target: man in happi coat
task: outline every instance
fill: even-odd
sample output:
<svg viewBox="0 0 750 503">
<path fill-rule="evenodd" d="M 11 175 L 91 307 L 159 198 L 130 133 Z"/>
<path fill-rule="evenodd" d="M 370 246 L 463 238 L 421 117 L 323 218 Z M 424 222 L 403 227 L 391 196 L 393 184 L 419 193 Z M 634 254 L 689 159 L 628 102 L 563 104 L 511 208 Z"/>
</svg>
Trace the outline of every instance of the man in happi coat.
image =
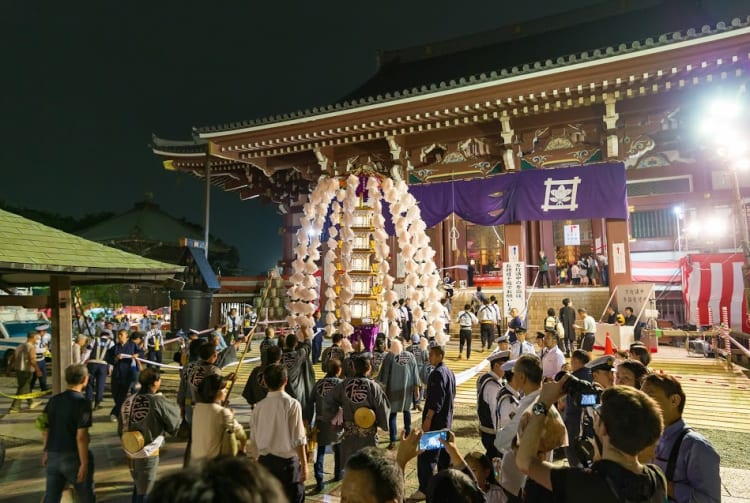
<svg viewBox="0 0 750 503">
<path fill-rule="evenodd" d="M 343 414 L 344 433 L 341 445 L 341 462 L 344 466 L 351 455 L 365 447 L 376 445 L 377 428 L 387 429 L 390 412 L 390 404 L 380 384 L 370 378 L 371 365 L 368 358 L 360 357 L 355 360 L 356 373 L 354 377 L 346 379 L 325 397 L 324 404 L 326 409 L 342 408 Z"/>
<path fill-rule="evenodd" d="M 321 368 L 324 373 L 327 373 L 327 363 L 332 359 L 336 359 L 343 363 L 346 353 L 341 346 L 341 344 L 343 337 L 341 333 L 334 333 L 332 336 L 332 344 L 323 351 L 321 359 Z"/>
<path fill-rule="evenodd" d="M 411 432 L 411 407 L 414 396 L 418 396 L 420 388 L 419 370 L 414 355 L 404 350 L 400 341 L 396 340 L 391 344 L 391 352 L 392 356 L 385 359 L 377 380 L 383 384 L 391 406 L 391 411 L 389 419 L 389 428 L 390 440 L 389 449 L 393 449 L 398 436 L 397 419 L 398 412 L 403 412 L 404 429 L 407 435 Z"/>
<path fill-rule="evenodd" d="M 354 377 L 356 374 L 356 368 L 354 363 L 356 359 L 365 356 L 371 360 L 371 354 L 363 350 L 363 345 L 361 340 L 357 340 L 352 343 L 352 351 L 347 353 L 342 362 L 344 377 Z"/>
<path fill-rule="evenodd" d="M 289 334 L 285 340 L 284 349 L 282 353 L 281 362 L 286 368 L 288 381 L 284 391 L 292 397 L 297 399 L 304 410 L 308 399 L 315 384 L 315 378 L 314 371 L 310 357 L 311 351 L 311 332 L 309 328 L 303 328 L 295 334 Z"/>
<path fill-rule="evenodd" d="M 427 339 L 422 340 L 416 333 L 412 338 L 412 343 L 404 349 L 414 355 L 420 375 L 421 381 L 422 383 L 426 382 L 426 376 L 432 371 L 432 367 L 430 366 L 428 354 L 429 350 L 427 349 L 428 343 Z M 420 404 L 423 393 L 420 392 L 414 402 L 412 410 L 421 410 Z"/>
<path fill-rule="evenodd" d="M 255 367 L 250 374 L 243 390 L 242 395 L 251 407 L 266 397 L 268 391 L 263 372 L 267 366 L 281 362 L 282 350 L 276 345 L 269 347 L 267 354 L 267 362 Z"/>
<path fill-rule="evenodd" d="M 343 477 L 343 466 L 341 462 L 341 448 L 340 443 L 343 432 L 343 425 L 339 422 L 334 423 L 333 419 L 337 414 L 339 410 L 325 410 L 325 397 L 331 392 L 342 382 L 341 375 L 341 361 L 333 359 L 329 361 L 328 371 L 325 377 L 319 380 L 314 387 L 311 396 L 303 413 L 303 419 L 307 427 L 314 423 L 313 431 L 317 441 L 317 450 L 314 467 L 316 483 L 315 493 L 322 492 L 324 486 L 323 481 L 324 473 L 323 468 L 326 449 L 330 444 L 334 455 L 334 480 L 339 482 Z"/>
</svg>

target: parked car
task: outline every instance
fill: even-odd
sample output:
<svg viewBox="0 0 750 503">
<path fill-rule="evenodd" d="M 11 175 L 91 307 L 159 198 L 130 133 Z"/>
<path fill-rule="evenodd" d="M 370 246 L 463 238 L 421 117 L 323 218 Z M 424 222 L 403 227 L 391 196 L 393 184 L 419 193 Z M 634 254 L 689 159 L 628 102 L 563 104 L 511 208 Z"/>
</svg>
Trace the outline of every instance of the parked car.
<svg viewBox="0 0 750 503">
<path fill-rule="evenodd" d="M 0 360 L 7 372 L 12 370 L 15 352 L 18 347 L 27 340 L 27 335 L 29 331 L 33 331 L 38 326 L 46 321 L 40 320 L 16 320 L 12 321 L 0 321 Z"/>
</svg>

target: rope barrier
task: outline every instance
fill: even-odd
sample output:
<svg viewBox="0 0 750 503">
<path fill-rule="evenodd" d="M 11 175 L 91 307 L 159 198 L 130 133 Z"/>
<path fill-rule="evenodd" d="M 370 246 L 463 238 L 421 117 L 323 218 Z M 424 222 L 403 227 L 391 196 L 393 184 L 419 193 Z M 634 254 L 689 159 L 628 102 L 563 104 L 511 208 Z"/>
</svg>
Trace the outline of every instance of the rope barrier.
<svg viewBox="0 0 750 503">
<path fill-rule="evenodd" d="M 483 370 L 489 365 L 489 359 L 485 359 L 473 367 L 463 371 L 455 375 L 456 386 L 459 386 L 463 384 Z M 495 349 L 488 357 L 497 352 Z"/>
<path fill-rule="evenodd" d="M 228 364 L 221 368 L 223 369 L 227 368 L 231 366 L 248 363 L 260 361 L 260 357 L 252 357 L 254 358 L 243 359 L 245 360 L 233 362 Z"/>
<path fill-rule="evenodd" d="M 1 392 L 0 391 L 0 396 L 16 400 L 22 400 L 38 398 L 52 393 L 52 390 L 47 390 L 45 391 L 41 391 L 35 392 L 19 395 L 11 395 Z"/>
</svg>

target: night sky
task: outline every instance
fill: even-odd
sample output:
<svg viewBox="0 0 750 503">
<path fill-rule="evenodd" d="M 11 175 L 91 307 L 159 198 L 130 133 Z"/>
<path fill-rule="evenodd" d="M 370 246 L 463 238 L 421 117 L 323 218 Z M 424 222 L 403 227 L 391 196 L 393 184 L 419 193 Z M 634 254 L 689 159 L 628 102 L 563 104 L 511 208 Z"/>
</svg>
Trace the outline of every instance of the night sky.
<svg viewBox="0 0 750 503">
<path fill-rule="evenodd" d="M 72 2 L 23 0 L 0 3 L 0 39 L 3 49 L 3 70 L 0 79 L 0 171 L 0 199 L 17 206 L 32 206 L 74 216 L 101 211 L 126 211 L 149 191 L 166 212 L 201 223 L 203 208 L 203 184 L 190 176 L 166 172 L 148 147 L 152 132 L 169 139 L 189 139 L 191 127 L 231 122 L 333 103 L 366 80 L 376 71 L 376 51 L 419 45 L 492 29 L 574 8 L 603 2 L 595 0 L 477 1 L 430 1 L 388 0 L 376 2 L 325 0 L 315 2 L 277 1 L 81 1 Z M 259 273 L 279 259 L 281 219 L 273 206 L 240 201 L 236 195 L 213 189 L 211 233 L 240 248 L 241 264 L 247 274 Z M 740 1 L 711 1 L 711 8 Z"/>
</svg>

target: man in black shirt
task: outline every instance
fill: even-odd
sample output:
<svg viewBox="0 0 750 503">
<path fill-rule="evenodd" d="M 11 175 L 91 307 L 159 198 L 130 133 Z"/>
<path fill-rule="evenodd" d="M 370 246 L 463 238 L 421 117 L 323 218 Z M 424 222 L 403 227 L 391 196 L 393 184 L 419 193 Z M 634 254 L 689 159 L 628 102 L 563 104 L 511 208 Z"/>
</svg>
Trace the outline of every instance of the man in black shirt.
<svg viewBox="0 0 750 503">
<path fill-rule="evenodd" d="M 46 489 L 45 502 L 58 502 L 67 484 L 74 485 L 79 502 L 94 502 L 93 483 L 94 462 L 92 454 L 89 450 L 89 435 L 88 428 L 92 426 L 91 405 L 83 393 L 88 381 L 88 372 L 86 366 L 81 363 L 68 366 L 65 372 L 67 390 L 52 397 L 45 408 L 46 423 L 43 433 L 44 452 L 42 462 L 46 469 Z"/>
<path fill-rule="evenodd" d="M 452 428 L 453 412 L 453 404 L 456 394 L 455 374 L 443 363 L 445 352 L 442 346 L 435 346 L 430 349 L 429 355 L 430 363 L 434 368 L 427 380 L 427 388 L 423 413 L 422 430 L 425 432 Z M 419 489 L 408 499 L 415 500 L 426 500 L 426 492 L 430 482 L 434 475 L 436 466 L 438 471 L 450 465 L 450 457 L 444 449 L 428 450 L 418 456 L 417 468 L 419 484 Z"/>
<path fill-rule="evenodd" d="M 533 406 L 529 422 L 520 440 L 516 460 L 519 468 L 537 483 L 552 492 L 556 502 L 609 501 L 626 501 L 636 503 L 663 503 L 666 499 L 666 479 L 657 465 L 642 465 L 638 459 L 638 453 L 658 440 L 662 432 L 662 418 L 657 403 L 639 390 L 627 387 L 617 386 L 605 390 L 601 396 L 601 404 L 594 407 L 594 427 L 596 435 L 602 446 L 600 459 L 594 463 L 590 470 L 576 467 L 557 467 L 537 457 L 546 416 L 558 414 L 552 406 L 565 394 L 563 388 L 570 377 L 566 376 L 558 382 L 549 382 L 544 384 L 538 400 Z"/>
</svg>

